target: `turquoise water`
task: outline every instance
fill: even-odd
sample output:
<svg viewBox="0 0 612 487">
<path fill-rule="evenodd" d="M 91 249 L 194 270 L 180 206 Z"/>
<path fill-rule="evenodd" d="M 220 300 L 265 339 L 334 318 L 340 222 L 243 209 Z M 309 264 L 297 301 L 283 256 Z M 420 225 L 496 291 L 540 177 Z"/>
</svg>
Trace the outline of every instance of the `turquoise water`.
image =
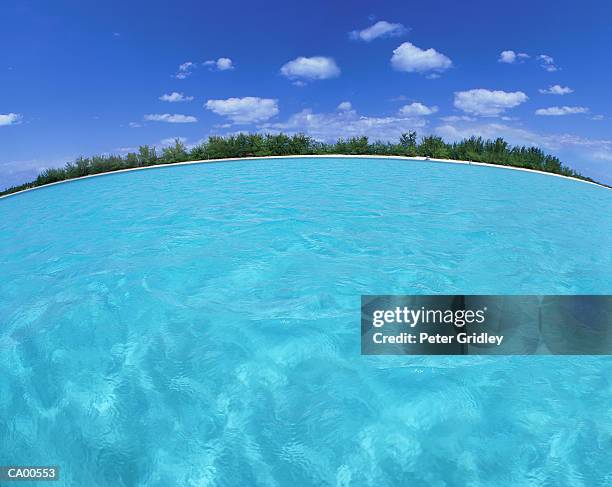
<svg viewBox="0 0 612 487">
<path fill-rule="evenodd" d="M 360 355 L 359 305 L 361 294 L 447 294 L 612 293 L 612 191 L 555 177 L 494 168 L 393 160 L 335 159 L 286 159 L 170 167 L 106 176 L 46 188 L 0 200 L 0 464 L 59 465 L 63 480 L 53 485 L 104 486 L 370 485 L 453 486 L 611 485 L 612 481 L 612 359 L 600 357 L 368 357 Z"/>
</svg>

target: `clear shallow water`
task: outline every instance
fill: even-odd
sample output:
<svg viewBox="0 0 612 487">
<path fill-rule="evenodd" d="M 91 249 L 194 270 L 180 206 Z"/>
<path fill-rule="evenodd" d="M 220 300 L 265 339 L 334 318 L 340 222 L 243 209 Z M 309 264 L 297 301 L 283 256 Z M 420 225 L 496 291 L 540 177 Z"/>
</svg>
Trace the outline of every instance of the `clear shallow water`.
<svg viewBox="0 0 612 487">
<path fill-rule="evenodd" d="M 462 293 L 612 293 L 612 193 L 601 188 L 553 177 L 499 169 L 391 160 L 304 159 L 252 161 L 174 167 L 112 175 L 46 188 L 0 201 L 0 464 L 59 464 L 64 485 L 222 485 L 435 485 L 609 485 L 612 481 L 612 359 L 590 357 L 366 357 L 359 355 L 359 298 L 360 294 Z"/>
</svg>

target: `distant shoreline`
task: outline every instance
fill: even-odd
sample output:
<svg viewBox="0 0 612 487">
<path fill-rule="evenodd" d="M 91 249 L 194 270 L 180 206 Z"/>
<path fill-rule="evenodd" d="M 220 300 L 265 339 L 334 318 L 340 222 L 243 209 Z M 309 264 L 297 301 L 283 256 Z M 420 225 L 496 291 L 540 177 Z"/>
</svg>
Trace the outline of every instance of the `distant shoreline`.
<svg viewBox="0 0 612 487">
<path fill-rule="evenodd" d="M 578 178 L 555 173 L 514 166 L 461 160 L 434 158 L 419 156 L 402 156 L 368 155 L 326 154 L 315 154 L 311 155 L 262 156 L 254 156 L 230 158 L 210 159 L 187 161 L 172 163 L 167 163 L 108 171 L 54 182 L 21 190 L 15 192 L 0 196 L 0 200 L 31 191 L 65 183 L 114 174 L 167 167 L 199 164 L 271 159 L 326 158 L 348 158 L 371 159 L 401 160 L 412 161 L 469 165 L 483 166 L 487 167 L 520 171 L 558 177 L 600 187 L 608 190 L 612 189 L 611 187 L 603 184 Z"/>
</svg>

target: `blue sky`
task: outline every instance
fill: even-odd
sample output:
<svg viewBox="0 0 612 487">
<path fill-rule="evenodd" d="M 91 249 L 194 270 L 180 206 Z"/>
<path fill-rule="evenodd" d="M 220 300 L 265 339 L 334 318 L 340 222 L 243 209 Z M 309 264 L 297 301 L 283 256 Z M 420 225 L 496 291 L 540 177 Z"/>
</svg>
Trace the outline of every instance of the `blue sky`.
<svg viewBox="0 0 612 487">
<path fill-rule="evenodd" d="M 0 6 L 2 52 L 0 59 L 0 188 L 31 180 L 44 167 L 61 165 L 77 156 L 104 153 L 124 153 L 144 143 L 160 146 L 176 136 L 193 145 L 209 135 L 241 131 L 304 132 L 325 140 L 360 134 L 390 140 L 413 127 L 420 134 L 439 134 L 449 141 L 474 134 L 490 137 L 501 136 L 514 143 L 540 146 L 582 173 L 612 184 L 612 65 L 610 61 L 612 9 L 610 2 L 540 1 L 315 2 L 75 1 L 3 1 Z"/>
</svg>

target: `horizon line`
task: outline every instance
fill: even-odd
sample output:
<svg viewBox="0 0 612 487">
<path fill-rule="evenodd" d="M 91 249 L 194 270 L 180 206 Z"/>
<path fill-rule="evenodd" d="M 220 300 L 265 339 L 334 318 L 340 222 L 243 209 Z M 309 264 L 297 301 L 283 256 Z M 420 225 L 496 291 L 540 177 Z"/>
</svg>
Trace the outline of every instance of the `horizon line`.
<svg viewBox="0 0 612 487">
<path fill-rule="evenodd" d="M 342 154 L 300 154 L 298 155 L 263 156 L 255 156 L 211 159 L 207 159 L 158 164 L 147 166 L 128 168 L 77 177 L 54 182 L 28 188 L 0 196 L 3 199 L 23 193 L 56 185 L 97 177 L 133 171 L 152 169 L 174 166 L 241 161 L 247 160 L 266 159 L 303 158 L 344 158 L 389 159 L 468 165 L 473 165 L 504 169 L 515 170 L 563 178 L 597 186 L 612 191 L 612 186 L 597 182 L 570 176 L 540 170 L 507 165 L 461 160 L 428 157 L 426 156 L 372 155 L 360 154 L 356 155 Z"/>
</svg>

